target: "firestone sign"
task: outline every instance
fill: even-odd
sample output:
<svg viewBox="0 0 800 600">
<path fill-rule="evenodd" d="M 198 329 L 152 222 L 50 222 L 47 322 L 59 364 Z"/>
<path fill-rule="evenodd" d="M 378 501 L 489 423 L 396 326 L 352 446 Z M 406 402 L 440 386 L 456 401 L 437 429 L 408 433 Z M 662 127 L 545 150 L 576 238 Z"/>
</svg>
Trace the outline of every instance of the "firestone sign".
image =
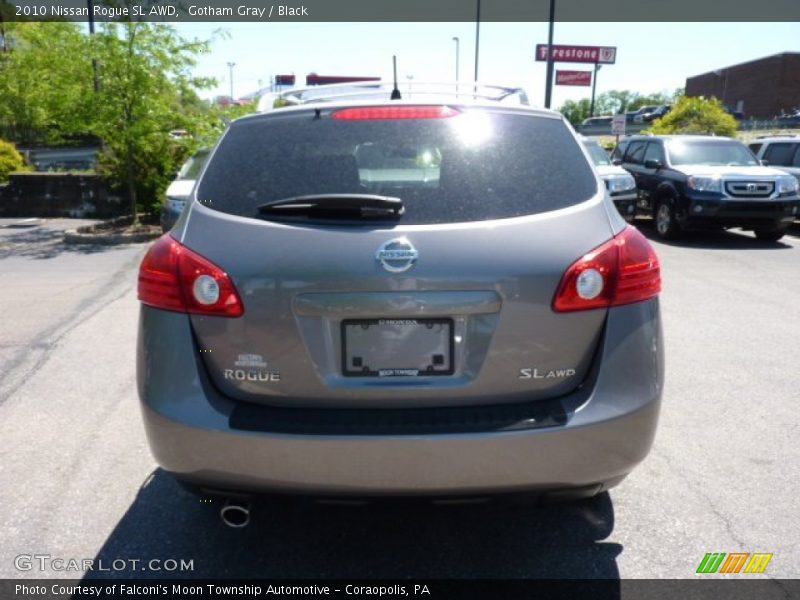
<svg viewBox="0 0 800 600">
<path fill-rule="evenodd" d="M 592 78 L 592 71 L 556 70 L 556 85 L 583 86 L 590 86 Z"/>
<path fill-rule="evenodd" d="M 584 63 L 614 64 L 616 59 L 616 47 L 578 46 L 570 45 L 553 45 L 553 61 Z M 536 61 L 546 61 L 548 58 L 548 44 L 537 44 L 536 49 Z"/>
</svg>

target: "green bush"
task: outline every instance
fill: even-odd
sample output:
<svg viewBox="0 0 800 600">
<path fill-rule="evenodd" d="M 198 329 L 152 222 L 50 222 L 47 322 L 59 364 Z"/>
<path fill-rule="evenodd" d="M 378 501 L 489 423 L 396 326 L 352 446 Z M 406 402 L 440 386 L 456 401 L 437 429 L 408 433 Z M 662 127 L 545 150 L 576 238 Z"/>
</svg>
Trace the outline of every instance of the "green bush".
<svg viewBox="0 0 800 600">
<path fill-rule="evenodd" d="M 18 152 L 13 144 L 0 139 L 0 183 L 6 182 L 10 173 L 24 169 L 25 163 L 22 155 Z"/>
<path fill-rule="evenodd" d="M 654 121 L 651 127 L 645 130 L 646 133 L 661 134 L 712 134 L 722 136 L 735 136 L 738 126 L 736 119 L 726 111 L 720 101 L 715 98 L 708 99 L 701 97 L 690 97 L 682 96 L 677 102 L 669 113 L 663 117 Z"/>
</svg>

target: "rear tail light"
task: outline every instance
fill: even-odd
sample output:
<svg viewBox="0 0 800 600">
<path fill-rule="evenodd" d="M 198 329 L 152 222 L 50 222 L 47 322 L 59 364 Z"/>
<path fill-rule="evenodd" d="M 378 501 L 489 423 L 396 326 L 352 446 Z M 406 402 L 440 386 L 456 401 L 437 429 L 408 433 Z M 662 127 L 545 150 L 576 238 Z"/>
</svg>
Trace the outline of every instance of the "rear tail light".
<svg viewBox="0 0 800 600">
<path fill-rule="evenodd" d="M 332 113 L 332 118 L 339 120 L 389 120 L 412 119 L 432 119 L 447 118 L 459 115 L 460 112 L 448 106 L 405 106 L 390 106 L 347 108 L 338 110 Z"/>
<path fill-rule="evenodd" d="M 623 305 L 643 301 L 657 296 L 661 290 L 660 263 L 655 251 L 645 237 L 635 228 L 628 226 L 618 235 L 576 261 L 564 273 L 553 302 L 553 309 L 558 312 L 566 312 Z"/>
<path fill-rule="evenodd" d="M 138 298 L 143 304 L 162 309 L 188 313 L 232 317 L 237 317 L 243 314 L 243 305 L 232 281 L 226 273 L 207 259 L 197 254 L 181 244 L 169 234 L 165 234 L 154 243 L 145 256 L 140 266 L 138 282 Z"/>
</svg>

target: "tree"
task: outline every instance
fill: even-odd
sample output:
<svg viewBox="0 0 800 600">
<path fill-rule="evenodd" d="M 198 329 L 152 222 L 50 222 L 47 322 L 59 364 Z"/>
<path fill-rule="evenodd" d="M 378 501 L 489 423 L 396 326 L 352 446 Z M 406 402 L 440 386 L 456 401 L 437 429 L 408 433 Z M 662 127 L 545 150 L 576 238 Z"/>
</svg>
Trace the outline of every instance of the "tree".
<svg viewBox="0 0 800 600">
<path fill-rule="evenodd" d="M 617 114 L 624 113 L 632 102 L 636 100 L 639 95 L 635 92 L 628 90 L 612 90 L 599 95 L 596 102 L 596 114 Z"/>
<path fill-rule="evenodd" d="M 78 134 L 86 134 L 89 128 L 92 94 L 91 62 L 87 51 L 88 43 L 78 24 L 69 22 L 25 23 L 7 23 L 5 31 L 8 50 L 0 54 L 0 135 L 21 144 L 50 143 L 59 142 Z"/>
<path fill-rule="evenodd" d="M 14 145 L 4 140 L 0 140 L 0 183 L 6 182 L 10 173 L 24 169 L 25 164 L 22 155 L 16 149 Z"/>
<path fill-rule="evenodd" d="M 95 112 L 94 129 L 105 142 L 100 161 L 101 171 L 120 187 L 126 188 L 135 223 L 138 213 L 138 198 L 146 209 L 154 209 L 172 176 L 182 162 L 198 146 L 194 134 L 206 126 L 210 117 L 199 110 L 194 89 L 210 85 L 210 79 L 194 79 L 189 72 L 200 53 L 208 51 L 208 42 L 182 39 L 170 25 L 131 21 L 120 23 L 107 23 L 95 38 L 92 51 L 99 61 L 100 85 L 95 98 Z M 169 133 L 177 129 L 187 130 L 190 136 L 175 138 Z"/>
<path fill-rule="evenodd" d="M 673 104 L 682 94 L 682 90 L 678 89 L 672 94 L 662 92 L 649 94 L 640 94 L 637 92 L 629 90 L 612 90 L 601 94 L 597 97 L 595 115 L 604 115 L 619 114 L 635 110 L 647 105 L 652 105 Z"/>
<path fill-rule="evenodd" d="M 558 109 L 573 126 L 577 128 L 581 122 L 590 116 L 590 101 L 585 98 L 578 101 L 568 100 Z"/>
<path fill-rule="evenodd" d="M 734 136 L 738 128 L 738 124 L 734 117 L 725 110 L 719 100 L 715 98 L 708 99 L 701 97 L 689 97 L 683 96 L 676 103 L 668 114 L 657 120 L 645 131 L 656 134 L 711 134 L 725 136 Z"/>
</svg>

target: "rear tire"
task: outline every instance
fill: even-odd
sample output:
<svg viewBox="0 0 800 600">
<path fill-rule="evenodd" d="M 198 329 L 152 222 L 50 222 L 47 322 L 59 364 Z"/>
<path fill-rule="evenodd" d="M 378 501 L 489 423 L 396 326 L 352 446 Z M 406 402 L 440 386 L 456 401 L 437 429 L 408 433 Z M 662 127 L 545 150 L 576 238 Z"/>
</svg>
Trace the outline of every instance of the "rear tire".
<svg viewBox="0 0 800 600">
<path fill-rule="evenodd" d="M 774 230 L 755 230 L 754 232 L 756 237 L 759 241 L 768 242 L 776 242 L 780 240 L 786 233 L 788 228 L 782 228 Z"/>
<path fill-rule="evenodd" d="M 668 198 L 658 200 L 654 213 L 656 234 L 661 238 L 667 240 L 677 239 L 682 233 L 681 227 L 676 218 L 674 203 Z"/>
</svg>

